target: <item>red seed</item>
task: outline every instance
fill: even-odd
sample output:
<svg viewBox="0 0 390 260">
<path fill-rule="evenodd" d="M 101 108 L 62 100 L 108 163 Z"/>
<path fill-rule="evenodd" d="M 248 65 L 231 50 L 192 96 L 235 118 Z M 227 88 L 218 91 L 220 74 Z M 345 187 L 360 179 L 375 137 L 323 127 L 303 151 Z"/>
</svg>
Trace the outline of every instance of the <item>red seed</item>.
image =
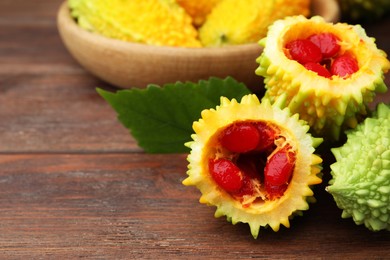
<svg viewBox="0 0 390 260">
<path fill-rule="evenodd" d="M 265 181 L 266 185 L 273 186 L 279 186 L 288 183 L 292 175 L 295 164 L 295 154 L 287 150 L 289 149 L 281 149 L 271 156 L 267 161 L 266 168 L 265 166 L 264 173 Z"/>
<path fill-rule="evenodd" d="M 266 185 L 266 191 L 270 200 L 278 198 L 282 196 L 286 190 L 288 186 L 287 184 L 283 184 L 285 185 L 275 186 Z"/>
<path fill-rule="evenodd" d="M 269 127 L 266 123 L 260 122 L 256 124 L 259 134 L 259 140 L 258 144 L 256 148 L 256 151 L 265 151 L 269 149 L 274 145 L 274 141 L 278 133 L 274 128 Z"/>
<path fill-rule="evenodd" d="M 318 33 L 320 34 L 315 34 L 308 37 L 308 41 L 309 40 L 317 46 L 320 50 L 322 54 L 323 58 L 330 58 L 334 56 L 338 53 L 340 49 L 340 45 L 338 43 L 339 40 L 334 34 L 330 33 Z"/>
<path fill-rule="evenodd" d="M 242 197 L 246 195 L 250 195 L 249 196 L 254 194 L 254 186 L 252 180 L 253 179 L 248 176 L 244 175 L 243 178 L 243 183 L 242 187 L 237 191 L 238 192 L 232 193 L 236 196 Z"/>
<path fill-rule="evenodd" d="M 242 174 L 240 170 L 234 163 L 227 159 L 219 158 L 221 159 L 209 159 L 209 171 L 211 175 L 217 184 L 223 189 L 228 192 L 235 192 L 239 191 L 243 184 L 243 178 Z"/>
<path fill-rule="evenodd" d="M 296 158 L 294 152 L 289 152 L 287 148 L 280 150 L 273 155 L 268 160 L 266 166 L 264 170 L 265 188 L 269 199 L 274 199 L 282 196 L 287 188 L 293 172 Z"/>
<path fill-rule="evenodd" d="M 252 150 L 256 148 L 258 144 L 260 136 L 258 131 L 254 124 L 247 122 L 238 122 L 240 123 L 235 123 L 231 125 L 222 132 L 220 140 L 222 146 L 232 152 L 240 153 L 244 153 Z"/>
<path fill-rule="evenodd" d="M 306 39 L 299 39 L 290 42 L 286 44 L 286 47 L 289 51 L 289 53 L 292 59 L 302 64 L 307 64 L 305 63 L 312 62 L 317 63 L 321 61 L 322 60 L 322 56 L 321 51 L 317 46 L 310 41 Z"/>
<path fill-rule="evenodd" d="M 324 67 L 321 65 L 317 63 L 315 63 L 309 62 L 311 63 L 307 63 L 303 66 L 307 69 L 315 72 L 320 76 L 324 77 L 329 78 L 332 76 L 330 72 Z"/>
<path fill-rule="evenodd" d="M 356 59 L 351 56 L 347 54 L 345 54 L 336 58 L 333 62 L 330 70 L 333 75 L 336 75 L 340 77 L 346 77 L 358 71 L 359 69 L 358 63 Z"/>
</svg>

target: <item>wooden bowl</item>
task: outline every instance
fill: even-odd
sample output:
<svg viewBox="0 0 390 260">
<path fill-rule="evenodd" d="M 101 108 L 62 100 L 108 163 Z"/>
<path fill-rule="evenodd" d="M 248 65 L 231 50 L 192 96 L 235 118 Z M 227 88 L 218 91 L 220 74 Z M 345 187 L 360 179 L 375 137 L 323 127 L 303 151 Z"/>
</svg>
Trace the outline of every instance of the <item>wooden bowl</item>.
<svg viewBox="0 0 390 260">
<path fill-rule="evenodd" d="M 257 43 L 217 48 L 189 48 L 153 46 L 122 41 L 105 37 L 85 30 L 79 26 L 71 16 L 66 0 L 60 7 L 57 17 L 57 24 L 60 35 L 66 47 L 73 57 L 88 71 L 97 77 L 115 86 L 124 88 L 135 87 L 142 88 L 152 83 L 161 85 L 178 81 L 197 81 L 201 79 L 207 79 L 211 76 L 222 77 L 231 76 L 253 89 L 261 88 L 263 79 L 254 73 L 257 67 L 256 58 L 261 54 L 262 49 Z M 339 18 L 339 9 L 336 0 L 312 0 L 312 14 L 323 16 L 327 22 L 336 22 Z"/>
</svg>

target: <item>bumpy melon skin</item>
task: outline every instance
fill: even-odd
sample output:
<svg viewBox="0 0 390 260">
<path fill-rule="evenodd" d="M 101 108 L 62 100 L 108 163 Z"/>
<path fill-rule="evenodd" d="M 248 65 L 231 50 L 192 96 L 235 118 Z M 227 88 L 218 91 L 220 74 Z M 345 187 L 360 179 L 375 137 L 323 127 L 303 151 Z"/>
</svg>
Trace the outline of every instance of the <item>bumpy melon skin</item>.
<svg viewBox="0 0 390 260">
<path fill-rule="evenodd" d="M 325 22 L 323 18 L 318 16 L 308 19 L 302 16 L 296 16 L 277 21 L 269 28 L 268 35 L 259 42 L 264 47 L 264 51 L 257 60 L 259 64 L 256 74 L 264 77 L 266 92 L 264 99 L 268 99 L 273 103 L 279 96 L 287 95 L 287 105 L 293 113 L 299 113 L 301 118 L 309 123 L 313 135 L 323 137 L 328 140 L 339 140 L 340 134 L 343 130 L 356 127 L 361 118 L 366 116 L 368 104 L 373 101 L 376 92 L 385 92 L 387 88 L 384 82 L 384 74 L 390 69 L 390 63 L 386 57 L 386 53 L 378 49 L 375 43 L 375 39 L 367 36 L 364 29 L 359 25 L 350 25 L 343 23 L 334 24 Z M 329 78 L 319 76 L 314 72 L 308 70 L 296 61 L 288 58 L 283 51 L 287 42 L 301 38 L 305 38 L 313 34 L 322 32 L 331 32 L 340 39 L 340 53 L 350 53 L 358 60 L 359 70 L 347 78 L 343 78 L 336 76 Z"/>
<path fill-rule="evenodd" d="M 230 101 L 226 98 L 221 97 L 221 105 L 216 108 L 202 111 L 202 118 L 194 123 L 193 128 L 195 132 L 192 136 L 193 140 L 185 145 L 192 149 L 187 159 L 189 163 L 187 172 L 188 176 L 182 183 L 187 186 L 196 186 L 201 192 L 200 202 L 209 205 L 217 207 L 215 217 L 226 216 L 228 221 L 234 224 L 240 222 L 249 224 L 253 237 L 257 238 L 261 226 L 270 226 L 274 231 L 278 231 L 281 225 L 290 227 L 289 218 L 293 215 L 309 208 L 308 201 L 313 202 L 314 196 L 310 186 L 321 183 L 320 172 L 322 159 L 314 154 L 314 148 L 321 143 L 322 139 L 312 137 L 307 132 L 309 128 L 305 122 L 299 119 L 298 115 L 291 116 L 288 109 L 281 110 L 284 100 L 280 100 L 272 106 L 267 100 L 261 104 L 255 95 L 248 95 L 243 97 L 239 104 L 235 99 Z M 266 201 L 261 205 L 257 204 L 243 205 L 216 184 L 208 170 L 208 164 L 210 152 L 214 148 L 209 143 L 217 131 L 238 120 L 262 121 L 271 122 L 279 126 L 287 137 L 289 142 L 297 152 L 297 159 L 291 181 L 287 189 L 281 198 Z"/>
<path fill-rule="evenodd" d="M 342 217 L 347 218 L 352 217 L 356 224 L 360 225 L 363 224 L 369 229 L 375 231 L 382 230 L 386 230 L 390 231 L 390 106 L 382 103 L 378 107 L 376 115 L 372 118 L 368 118 L 355 129 L 348 132 L 348 138 L 346 143 L 342 147 L 331 149 L 336 159 L 335 163 L 331 165 L 331 172 L 333 179 L 329 181 L 330 185 L 326 189 L 334 198 L 339 208 L 343 209 Z"/>
<path fill-rule="evenodd" d="M 216 47 L 220 46 L 253 43 L 265 36 L 269 25 L 276 20 L 291 15 L 303 15 L 308 16 L 310 12 L 309 8 L 310 4 L 310 0 L 277 0 L 273 1 L 265 0 L 223 0 L 214 8 L 207 18 L 204 24 L 199 30 L 199 36 L 200 40 L 204 46 L 212 46 Z"/>
<path fill-rule="evenodd" d="M 120 0 L 68 0 L 72 16 L 76 19 L 80 27 L 93 32 L 98 33 L 107 37 L 127 41 L 159 46 L 202 47 L 197 38 L 199 34 L 192 24 L 192 19 L 185 11 L 182 7 L 177 4 L 175 0 L 144 0 L 140 1 Z"/>
</svg>

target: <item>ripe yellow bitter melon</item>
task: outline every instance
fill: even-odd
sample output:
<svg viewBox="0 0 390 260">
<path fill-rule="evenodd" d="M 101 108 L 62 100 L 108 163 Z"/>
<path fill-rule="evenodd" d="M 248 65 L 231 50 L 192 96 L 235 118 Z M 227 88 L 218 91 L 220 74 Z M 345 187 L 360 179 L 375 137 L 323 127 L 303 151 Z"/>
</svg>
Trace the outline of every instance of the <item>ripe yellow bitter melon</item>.
<svg viewBox="0 0 390 260">
<path fill-rule="evenodd" d="M 287 0 L 278 0 L 274 1 L 264 0 L 243 0 L 239 1 L 233 0 L 223 0 L 211 12 L 203 25 L 199 30 L 199 36 L 200 40 L 204 46 L 218 46 L 244 44 L 256 42 L 265 36 L 268 27 L 272 22 L 285 16 L 302 14 L 308 17 L 310 0 L 301 0 L 297 1 Z"/>
<path fill-rule="evenodd" d="M 373 99 L 376 92 L 384 92 L 388 89 L 384 83 L 384 75 L 390 67 L 390 63 L 386 57 L 386 53 L 378 49 L 373 39 L 367 36 L 364 29 L 359 25 L 351 25 L 343 23 L 334 24 L 325 22 L 322 17 L 317 16 L 309 19 L 302 16 L 284 18 L 274 23 L 269 29 L 267 36 L 261 40 L 260 44 L 264 46 L 264 51 L 257 60 L 259 66 L 255 73 L 263 76 L 266 89 L 265 99 L 270 100 L 272 104 L 280 96 L 285 95 L 287 99 L 287 105 L 293 113 L 299 113 L 301 118 L 309 123 L 313 135 L 320 136 L 330 140 L 338 140 L 342 130 L 355 127 L 362 117 L 367 115 L 367 106 Z"/>
<path fill-rule="evenodd" d="M 208 205 L 217 206 L 215 217 L 226 216 L 228 221 L 234 224 L 240 222 L 249 224 L 253 237 L 257 238 L 260 228 L 270 226 L 274 231 L 278 231 L 281 225 L 290 226 L 289 219 L 293 214 L 309 209 L 308 201 L 314 198 L 311 186 L 320 183 L 321 158 L 313 153 L 315 147 L 322 142 L 322 138 L 314 138 L 307 132 L 309 128 L 305 121 L 299 120 L 298 114 L 291 116 L 288 109 L 281 109 L 285 100 L 281 99 L 272 106 L 268 100 L 261 103 L 255 95 L 247 95 L 239 102 L 222 97 L 220 105 L 215 109 L 202 110 L 201 119 L 193 123 L 193 141 L 186 144 L 191 150 L 188 156 L 188 177 L 183 181 L 184 185 L 196 186 L 201 192 L 200 202 Z"/>
<path fill-rule="evenodd" d="M 193 27 L 191 17 L 173 0 L 144 0 L 140 1 L 124 0 L 69 0 L 69 5 L 72 15 L 77 21 L 80 26 L 90 31 L 112 38 L 127 41 L 160 46 L 200 47 L 201 45 L 197 38 L 198 34 L 197 30 Z"/>
</svg>

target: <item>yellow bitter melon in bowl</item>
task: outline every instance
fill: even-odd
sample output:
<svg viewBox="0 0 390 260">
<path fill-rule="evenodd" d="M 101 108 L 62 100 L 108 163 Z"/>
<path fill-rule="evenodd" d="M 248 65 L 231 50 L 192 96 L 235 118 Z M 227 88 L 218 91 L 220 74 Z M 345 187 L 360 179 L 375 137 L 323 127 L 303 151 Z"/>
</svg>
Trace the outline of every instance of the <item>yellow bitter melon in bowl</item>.
<svg viewBox="0 0 390 260">
<path fill-rule="evenodd" d="M 68 2 L 72 15 L 81 27 L 89 31 L 95 32 L 110 38 L 133 42 L 159 46 L 201 47 L 200 43 L 197 38 L 199 34 L 192 24 L 192 19 L 178 3 L 174 0 L 147 0 L 137 1 L 115 0 L 69 0 Z"/>
<path fill-rule="evenodd" d="M 321 158 L 314 154 L 315 147 L 322 142 L 322 138 L 314 138 L 307 132 L 309 128 L 305 121 L 299 120 L 298 114 L 291 115 L 288 109 L 281 109 L 285 100 L 282 98 L 272 106 L 268 100 L 261 103 L 255 95 L 247 95 L 239 102 L 222 97 L 220 106 L 202 111 L 201 118 L 193 124 L 193 141 L 186 144 L 192 150 L 188 156 L 188 177 L 183 181 L 184 185 L 197 187 L 201 193 L 200 202 L 209 205 L 217 207 L 215 217 L 226 216 L 228 221 L 234 224 L 240 222 L 249 224 L 253 237 L 257 238 L 261 227 L 270 227 L 277 232 L 281 226 L 290 227 L 289 219 L 294 215 L 309 208 L 308 202 L 313 202 L 313 195 L 312 186 L 321 183 Z"/>
<path fill-rule="evenodd" d="M 309 19 L 302 16 L 284 18 L 274 23 L 269 29 L 267 36 L 261 40 L 260 44 L 264 47 L 264 51 L 257 60 L 259 64 L 256 74 L 263 76 L 266 89 L 265 99 L 269 99 L 272 103 L 281 95 L 287 95 L 287 105 L 293 113 L 299 113 L 301 118 L 309 123 L 313 134 L 331 140 L 339 140 L 342 130 L 355 127 L 361 118 L 366 116 L 368 104 L 373 101 L 376 92 L 385 92 L 387 88 L 384 82 L 384 74 L 390 69 L 390 63 L 385 52 L 377 48 L 375 39 L 367 36 L 364 29 L 359 25 L 351 25 L 344 23 L 327 23 L 319 15 Z M 314 43 L 312 39 L 318 39 L 318 35 L 328 40 L 332 38 L 337 49 L 331 54 L 327 53 L 318 46 L 294 56 L 294 43 L 310 42 L 311 47 Z M 301 59 L 308 53 L 313 56 L 313 61 Z M 348 66 L 344 68 L 343 59 Z M 345 73 L 342 69 L 352 70 Z M 316 53 L 320 48 L 320 54 Z M 315 68 L 311 67 L 314 62 Z"/>
<path fill-rule="evenodd" d="M 308 17 L 310 13 L 310 0 L 300 0 L 296 1 L 288 0 L 278 0 L 274 1 L 264 0 L 244 0 L 240 1 L 232 0 L 224 0 L 217 4 L 207 18 L 204 24 L 199 28 L 199 36 L 200 40 L 204 46 L 219 46 L 243 44 L 256 42 L 260 39 L 265 36 L 269 25 L 276 20 L 287 16 L 300 14 Z"/>
</svg>

